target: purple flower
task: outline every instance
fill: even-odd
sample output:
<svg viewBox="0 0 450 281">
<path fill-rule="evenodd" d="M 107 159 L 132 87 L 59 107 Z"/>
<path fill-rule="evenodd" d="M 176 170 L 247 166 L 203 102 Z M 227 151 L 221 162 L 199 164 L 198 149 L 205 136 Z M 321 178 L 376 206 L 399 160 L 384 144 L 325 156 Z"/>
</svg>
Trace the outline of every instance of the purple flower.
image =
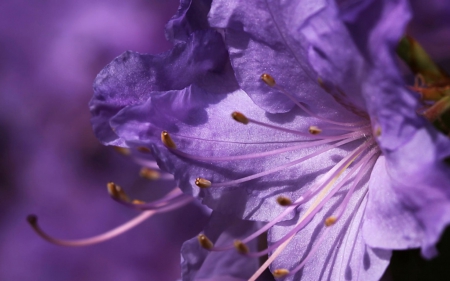
<svg viewBox="0 0 450 281">
<path fill-rule="evenodd" d="M 388 264 L 391 250 L 421 247 L 424 257 L 434 256 L 434 246 L 444 228 L 450 221 L 450 172 L 444 161 L 450 154 L 450 141 L 416 113 L 417 97 L 405 87 L 396 65 L 394 49 L 410 17 L 407 1 L 322 2 L 310 1 L 276 3 L 261 0 L 241 1 L 214 1 L 209 14 L 209 24 L 220 31 L 224 38 L 233 73 L 228 65 L 221 35 L 205 26 L 195 28 L 190 24 L 188 4 L 172 19 L 168 34 L 183 34 L 172 52 L 157 56 L 126 53 L 115 60 L 100 73 L 95 82 L 95 95 L 90 105 L 97 134 L 103 142 L 133 148 L 143 146 L 152 150 L 161 168 L 173 174 L 181 189 L 187 194 L 201 198 L 202 202 L 219 213 L 268 223 L 232 244 L 225 241 L 205 247 L 215 252 L 244 247 L 268 230 L 268 249 L 241 251 L 245 256 L 256 258 L 269 254 L 269 258 L 248 280 L 255 280 L 269 264 L 275 277 L 286 276 L 287 280 L 378 280 Z"/>
<path fill-rule="evenodd" d="M 200 208 L 192 205 L 172 213 L 155 216 L 142 225 L 123 236 L 99 245 L 77 249 L 57 247 L 43 240 L 34 233 L 24 218 L 31 212 L 38 214 L 43 229 L 56 236 L 64 238 L 78 238 L 94 235 L 115 227 L 136 215 L 136 210 L 127 210 L 110 199 L 105 188 L 106 182 L 112 180 L 122 184 L 129 192 L 142 199 L 152 198 L 174 186 L 170 181 L 149 181 L 138 177 L 140 167 L 116 152 L 99 144 L 92 132 L 87 104 L 92 94 L 92 80 L 104 65 L 126 49 L 144 50 L 159 52 L 169 48 L 170 44 L 164 40 L 163 26 L 176 9 L 176 1 L 155 1 L 139 0 L 125 1 L 63 1 L 37 2 L 4 0 L 1 4 L 0 15 L 0 93 L 0 132 L 1 138 L 0 191 L 1 229 L 0 280 L 88 280 L 174 280 L 180 275 L 179 249 L 184 241 L 199 232 L 205 219 Z M 195 216 L 196 222 L 188 221 Z"/>
</svg>

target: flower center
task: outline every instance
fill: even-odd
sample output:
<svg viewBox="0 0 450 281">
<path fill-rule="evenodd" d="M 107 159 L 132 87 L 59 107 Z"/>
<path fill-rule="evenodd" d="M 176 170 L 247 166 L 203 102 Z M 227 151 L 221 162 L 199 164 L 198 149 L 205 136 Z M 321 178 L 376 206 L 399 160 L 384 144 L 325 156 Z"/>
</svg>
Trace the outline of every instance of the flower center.
<svg viewBox="0 0 450 281">
<path fill-rule="evenodd" d="M 313 112 L 275 82 L 274 78 L 268 74 L 264 74 L 260 77 L 267 85 L 274 88 L 294 102 L 296 106 L 322 125 L 312 124 L 305 131 L 288 128 L 271 123 L 267 123 L 256 120 L 240 112 L 232 112 L 231 117 L 236 121 L 247 126 L 260 126 L 272 131 L 295 135 L 299 137 L 299 142 L 286 142 L 284 147 L 255 153 L 244 154 L 233 156 L 203 156 L 186 153 L 177 148 L 175 142 L 167 131 L 161 132 L 161 139 L 164 145 L 173 153 L 181 157 L 196 161 L 202 161 L 210 163 L 227 161 L 237 161 L 277 156 L 284 153 L 299 151 L 314 151 L 294 160 L 254 174 L 224 182 L 214 182 L 203 177 L 197 177 L 194 184 L 201 188 L 231 187 L 289 169 L 311 160 L 322 154 L 352 143 L 356 148 L 350 152 L 297 198 L 291 198 L 286 195 L 279 195 L 276 200 L 279 205 L 286 207 L 284 211 L 256 232 L 240 240 L 236 240 L 233 245 L 216 246 L 203 234 L 199 235 L 198 239 L 201 246 L 211 251 L 226 251 L 234 248 L 242 254 L 251 257 L 261 257 L 271 253 L 269 258 L 249 280 L 256 280 L 262 273 L 285 248 L 294 237 L 311 222 L 315 215 L 340 191 L 346 192 L 345 196 L 333 210 L 333 214 L 324 220 L 323 225 L 326 229 L 317 240 L 313 242 L 311 250 L 299 265 L 292 269 L 283 268 L 274 270 L 273 274 L 277 277 L 292 275 L 299 271 L 319 247 L 322 240 L 326 237 L 330 227 L 334 226 L 341 218 L 349 205 L 350 200 L 357 189 L 365 188 L 363 199 L 367 193 L 367 185 L 364 185 L 363 179 L 371 170 L 380 152 L 372 133 L 372 128 L 368 119 L 353 123 L 331 120 Z M 300 218 L 292 229 L 280 239 L 262 251 L 252 253 L 245 244 L 255 239 L 292 213 L 300 211 L 298 207 L 307 207 Z M 382 132 L 374 132 L 377 137 Z M 357 205 L 361 204 L 362 198 Z"/>
</svg>

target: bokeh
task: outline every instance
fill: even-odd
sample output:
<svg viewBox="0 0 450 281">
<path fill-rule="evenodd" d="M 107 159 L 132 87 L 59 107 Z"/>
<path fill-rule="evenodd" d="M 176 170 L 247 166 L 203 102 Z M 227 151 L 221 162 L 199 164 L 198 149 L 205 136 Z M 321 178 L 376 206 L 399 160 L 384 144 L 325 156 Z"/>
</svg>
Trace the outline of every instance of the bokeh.
<svg viewBox="0 0 450 281">
<path fill-rule="evenodd" d="M 66 248 L 53 245 L 43 240 L 35 234 L 25 220 L 29 212 L 38 215 L 40 224 L 45 231 L 58 238 L 75 239 L 99 234 L 119 225 L 139 214 L 115 202 L 107 195 L 106 182 L 115 181 L 136 198 L 150 200 L 162 195 L 174 184 L 169 181 L 149 181 L 139 177 L 140 168 L 127 157 L 101 145 L 92 133 L 88 103 L 92 95 L 92 83 L 97 73 L 115 57 L 127 50 L 156 54 L 168 50 L 171 46 L 164 38 L 164 25 L 176 11 L 179 2 L 175 0 L 132 0 L 124 1 L 88 0 L 31 1 L 19 0 L 5 0 L 0 2 L 0 259 L 0 280 L 8 281 L 25 280 L 177 280 L 180 275 L 180 249 L 182 242 L 196 235 L 205 221 L 205 216 L 198 206 L 188 206 L 172 213 L 157 215 L 121 236 L 97 245 L 80 248 Z"/>
</svg>

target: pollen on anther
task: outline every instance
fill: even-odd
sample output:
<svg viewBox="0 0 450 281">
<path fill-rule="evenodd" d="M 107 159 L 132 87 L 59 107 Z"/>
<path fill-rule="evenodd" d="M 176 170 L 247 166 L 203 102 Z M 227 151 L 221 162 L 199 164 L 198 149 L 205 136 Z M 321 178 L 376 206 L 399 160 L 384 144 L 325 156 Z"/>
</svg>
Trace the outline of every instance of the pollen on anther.
<svg viewBox="0 0 450 281">
<path fill-rule="evenodd" d="M 161 140 L 165 146 L 169 147 L 167 148 L 175 149 L 177 148 L 175 143 L 172 139 L 167 131 L 162 131 L 161 136 Z"/>
<path fill-rule="evenodd" d="M 127 148 L 116 146 L 112 147 L 118 152 L 123 155 L 128 156 L 130 155 L 130 150 Z"/>
<path fill-rule="evenodd" d="M 239 253 L 243 254 L 247 254 L 249 251 L 249 250 L 248 246 L 241 241 L 239 240 L 235 240 L 234 242 L 234 246 Z"/>
<path fill-rule="evenodd" d="M 149 148 L 141 146 L 139 147 L 137 147 L 137 149 L 139 152 L 146 153 L 150 153 L 152 152 Z"/>
<path fill-rule="evenodd" d="M 382 133 L 381 127 L 377 127 L 374 131 L 374 134 L 376 137 L 380 137 Z"/>
<path fill-rule="evenodd" d="M 202 178 L 198 177 L 197 179 L 196 177 L 195 183 L 198 187 L 203 188 L 209 188 L 211 186 L 211 182 L 209 180 Z"/>
<path fill-rule="evenodd" d="M 249 122 L 248 118 L 243 114 L 239 112 L 236 112 L 236 111 L 232 113 L 232 117 L 234 120 L 243 124 L 248 124 Z"/>
<path fill-rule="evenodd" d="M 289 270 L 285 269 L 277 269 L 273 271 L 273 273 L 274 277 L 278 278 L 283 277 L 289 274 Z"/>
<path fill-rule="evenodd" d="M 160 178 L 160 173 L 157 171 L 150 169 L 146 167 L 144 167 L 140 170 L 139 175 L 142 177 L 146 179 L 152 180 L 156 180 Z"/>
<path fill-rule="evenodd" d="M 107 183 L 107 188 L 110 195 L 115 198 L 126 202 L 130 201 L 128 197 L 121 187 L 112 182 L 108 182 L 110 183 Z"/>
<path fill-rule="evenodd" d="M 316 126 L 310 126 L 309 129 L 309 133 L 313 134 L 311 135 L 316 135 L 321 133 L 322 131 L 321 129 Z"/>
<path fill-rule="evenodd" d="M 337 219 L 336 217 L 332 216 L 329 217 L 325 219 L 325 224 L 327 227 L 331 226 L 336 223 Z"/>
<path fill-rule="evenodd" d="M 268 86 L 272 87 L 276 85 L 275 79 L 270 75 L 266 73 L 265 73 L 261 75 L 261 80 L 265 82 Z"/>
<path fill-rule="evenodd" d="M 138 205 L 147 203 L 141 200 L 134 199 L 132 202 L 132 204 Z"/>
<path fill-rule="evenodd" d="M 197 236 L 199 243 L 200 244 L 202 248 L 209 250 L 213 248 L 214 246 L 212 242 L 208 239 L 206 235 L 202 234 L 201 234 Z"/>
<path fill-rule="evenodd" d="M 279 196 L 277 199 L 277 203 L 282 206 L 288 206 L 292 204 L 292 201 L 288 198 L 284 196 Z"/>
</svg>

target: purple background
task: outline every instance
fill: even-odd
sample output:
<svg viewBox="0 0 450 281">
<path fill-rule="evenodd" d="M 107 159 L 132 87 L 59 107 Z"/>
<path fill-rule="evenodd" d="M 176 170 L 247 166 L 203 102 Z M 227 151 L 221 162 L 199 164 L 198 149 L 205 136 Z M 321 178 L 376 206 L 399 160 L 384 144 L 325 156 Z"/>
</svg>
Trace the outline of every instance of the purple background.
<svg viewBox="0 0 450 281">
<path fill-rule="evenodd" d="M 158 215 L 122 236 L 98 245 L 82 248 L 65 248 L 52 245 L 39 238 L 26 222 L 25 218 L 30 213 L 38 214 L 40 224 L 45 231 L 59 238 L 82 238 L 99 234 L 127 221 L 138 213 L 112 201 L 106 190 L 106 182 L 115 181 L 136 198 L 148 200 L 162 195 L 172 183 L 168 182 L 152 183 L 138 177 L 139 167 L 128 158 L 98 143 L 90 126 L 90 115 L 87 104 L 92 95 L 92 83 L 97 73 L 116 56 L 128 49 L 155 54 L 170 49 L 170 44 L 164 39 L 164 25 L 177 9 L 178 0 L 81 1 L 77 0 L 44 1 L 4 0 L 0 2 L 0 254 L 0 280 L 176 280 L 179 276 L 180 244 L 198 233 L 204 220 L 202 212 L 195 206 L 186 207 L 173 213 Z"/>
</svg>

